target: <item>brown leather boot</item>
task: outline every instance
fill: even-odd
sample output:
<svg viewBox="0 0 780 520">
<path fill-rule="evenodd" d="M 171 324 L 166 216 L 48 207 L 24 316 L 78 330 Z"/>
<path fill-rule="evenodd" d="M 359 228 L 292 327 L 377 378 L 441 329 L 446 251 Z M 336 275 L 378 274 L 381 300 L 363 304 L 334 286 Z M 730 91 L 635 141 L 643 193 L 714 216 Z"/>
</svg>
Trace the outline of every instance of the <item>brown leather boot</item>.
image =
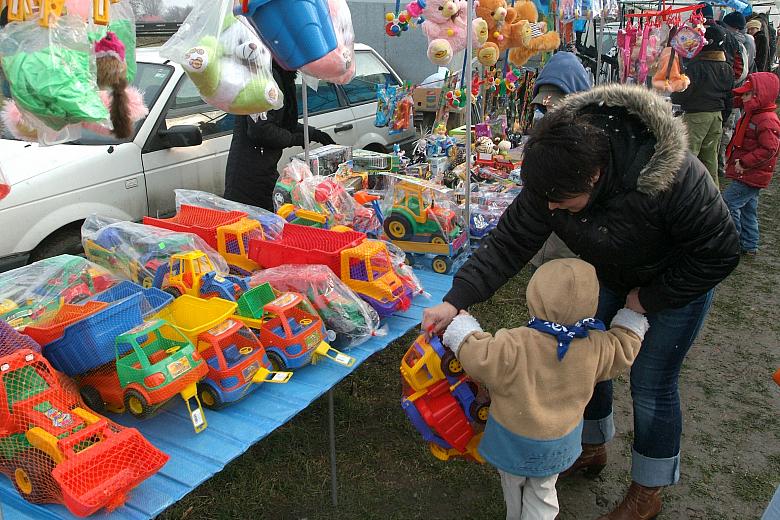
<svg viewBox="0 0 780 520">
<path fill-rule="evenodd" d="M 645 487 L 640 485 L 633 481 L 623 501 L 610 513 L 604 516 L 600 516 L 598 520 L 652 520 L 660 513 L 662 504 L 660 494 L 663 487 Z"/>
<path fill-rule="evenodd" d="M 584 475 L 588 478 L 594 478 L 599 475 L 606 465 L 607 461 L 607 452 L 604 444 L 582 444 L 582 453 L 572 466 L 560 474 L 558 478 L 564 478 L 572 475 L 584 469 Z"/>
</svg>

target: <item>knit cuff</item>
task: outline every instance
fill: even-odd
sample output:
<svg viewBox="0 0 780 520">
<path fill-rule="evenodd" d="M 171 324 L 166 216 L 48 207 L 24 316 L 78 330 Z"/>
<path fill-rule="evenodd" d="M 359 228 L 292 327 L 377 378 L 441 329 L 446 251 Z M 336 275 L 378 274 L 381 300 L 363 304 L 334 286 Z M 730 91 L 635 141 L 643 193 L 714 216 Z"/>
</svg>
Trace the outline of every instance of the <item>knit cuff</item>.
<svg viewBox="0 0 780 520">
<path fill-rule="evenodd" d="M 611 323 L 611 327 L 619 326 L 635 333 L 640 339 L 644 339 L 645 334 L 649 328 L 649 322 L 645 316 L 630 309 L 626 308 L 621 308 L 616 314 Z"/>
<path fill-rule="evenodd" d="M 457 356 L 462 344 L 469 335 L 475 332 L 481 332 L 483 331 L 478 321 L 472 315 L 458 315 L 452 321 L 443 334 L 443 343 Z"/>
</svg>

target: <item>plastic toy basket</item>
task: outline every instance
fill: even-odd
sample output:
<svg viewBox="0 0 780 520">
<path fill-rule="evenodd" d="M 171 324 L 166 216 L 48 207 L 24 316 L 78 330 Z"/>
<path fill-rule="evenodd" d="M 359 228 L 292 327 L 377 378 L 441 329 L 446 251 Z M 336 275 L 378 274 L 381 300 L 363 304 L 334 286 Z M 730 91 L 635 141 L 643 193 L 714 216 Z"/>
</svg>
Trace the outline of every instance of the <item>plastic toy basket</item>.
<svg viewBox="0 0 780 520">
<path fill-rule="evenodd" d="M 331 19 L 327 0 L 249 0 L 248 5 L 248 13 L 242 13 L 239 6 L 237 14 L 245 14 L 252 19 L 262 40 L 272 53 L 277 61 L 287 70 L 295 70 L 324 56 L 335 49 L 338 44 Z"/>
<path fill-rule="evenodd" d="M 325 264 L 336 272 L 340 271 L 340 251 L 360 244 L 365 238 L 365 234 L 354 231 L 339 232 L 292 224 L 286 224 L 283 229 L 281 240 L 274 242 L 251 241 L 249 256 L 265 268 L 275 267 L 285 264 Z"/>
<path fill-rule="evenodd" d="M 123 281 L 115 286 L 99 294 L 91 299 L 102 302 L 111 303 L 120 301 L 140 293 L 142 296 L 141 305 L 142 317 L 146 319 L 156 314 L 173 301 L 173 295 L 165 292 L 157 288 L 144 288 L 137 284 L 130 281 Z"/>
<path fill-rule="evenodd" d="M 142 293 L 138 292 L 112 304 L 101 302 L 90 303 L 103 303 L 106 307 L 81 320 L 66 326 L 62 337 L 45 346 L 44 355 L 55 368 L 70 376 L 75 376 L 97 368 L 114 360 L 116 355 L 115 344 L 117 337 L 142 323 Z"/>
<path fill-rule="evenodd" d="M 243 211 L 228 211 L 185 205 L 181 205 L 177 214 L 173 217 L 166 219 L 161 219 L 150 217 L 144 217 L 144 224 L 180 232 L 194 233 L 199 236 L 213 248 L 217 249 L 216 229 L 222 226 L 234 223 L 247 216 Z"/>
<path fill-rule="evenodd" d="M 258 319 L 262 317 L 263 307 L 268 303 L 274 300 L 276 296 L 270 284 L 264 283 L 243 294 L 238 301 L 238 307 L 237 312 L 239 316 Z"/>
<path fill-rule="evenodd" d="M 69 325 L 77 322 L 107 307 L 107 303 L 103 302 L 87 301 L 82 305 L 64 304 L 53 318 L 40 325 L 32 325 L 24 328 L 23 332 L 37 342 L 40 346 L 45 346 L 62 337 L 65 329 Z"/>
</svg>

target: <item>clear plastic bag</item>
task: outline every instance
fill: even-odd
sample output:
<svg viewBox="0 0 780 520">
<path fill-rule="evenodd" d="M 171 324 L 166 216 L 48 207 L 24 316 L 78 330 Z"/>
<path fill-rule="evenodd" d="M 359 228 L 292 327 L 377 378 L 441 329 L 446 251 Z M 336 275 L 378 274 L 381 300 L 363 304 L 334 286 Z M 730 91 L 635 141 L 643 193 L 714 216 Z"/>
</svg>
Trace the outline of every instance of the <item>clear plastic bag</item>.
<svg viewBox="0 0 780 520">
<path fill-rule="evenodd" d="M 316 78 L 336 84 L 347 84 L 353 79 L 356 69 L 354 46 L 355 37 L 350 10 L 346 0 L 328 0 L 328 6 L 338 44 L 337 48 L 318 60 L 308 64 L 301 68 L 302 72 Z"/>
<path fill-rule="evenodd" d="M 229 271 L 227 261 L 196 235 L 171 231 L 141 224 L 114 219 L 93 214 L 86 219 L 82 227 L 82 242 L 87 258 L 121 277 L 132 281 L 144 287 L 160 286 L 154 282 L 158 269 L 169 261 L 173 254 L 199 250 L 205 253 L 219 275 L 227 275 Z"/>
<path fill-rule="evenodd" d="M 264 209 L 224 199 L 213 194 L 196 190 L 176 189 L 175 192 L 177 212 L 179 211 L 182 205 L 187 205 L 226 211 L 240 211 L 246 213 L 249 218 L 257 221 L 261 224 L 266 240 L 277 240 L 281 235 L 285 220 L 279 216 Z"/>
<path fill-rule="evenodd" d="M 283 94 L 273 77 L 271 65 L 271 53 L 244 17 L 234 17 L 233 12 L 234 0 L 219 0 L 216 4 L 209 2 L 200 2 L 187 17 L 177 33 L 161 47 L 160 55 L 181 64 L 205 101 L 218 108 L 232 114 L 245 115 L 256 114 L 278 109 L 283 106 Z"/>
<path fill-rule="evenodd" d="M 394 93 L 389 90 L 392 88 L 394 91 L 394 87 L 390 87 L 383 85 L 377 85 L 377 109 L 375 117 L 375 127 L 382 128 L 388 126 L 392 113 L 393 115 Z"/>
<path fill-rule="evenodd" d="M 336 276 L 330 268 L 322 265 L 284 265 L 264 270 L 253 275 L 250 284 L 254 287 L 267 282 L 277 291 L 292 291 L 301 293 L 308 298 L 325 322 L 327 328 L 336 332 L 336 345 L 340 347 L 352 347 L 364 342 L 373 336 L 379 336 L 387 334 L 386 327 L 380 327 L 380 318 L 376 311 L 359 297 Z"/>
<path fill-rule="evenodd" d="M 385 245 L 389 254 L 395 271 L 403 283 L 405 287 L 411 291 L 412 298 L 419 295 L 430 299 L 430 294 L 425 291 L 422 283 L 416 275 L 412 267 L 406 261 L 406 253 L 400 248 L 391 242 L 386 241 L 382 241 Z"/>
<path fill-rule="evenodd" d="M 1 165 L 0 167 L 0 201 L 4 198 L 10 193 L 11 187 L 9 181 L 4 174 Z"/>
<path fill-rule="evenodd" d="M 70 132 L 70 125 L 101 122 L 108 118 L 109 113 L 99 96 L 96 81 L 94 56 L 88 39 L 86 22 L 77 16 L 61 16 L 49 28 L 41 27 L 36 20 L 9 24 L 0 33 L 0 57 L 5 75 L 10 85 L 12 97 L 30 125 L 36 128 L 45 143 L 60 142 L 78 136 L 77 131 Z"/>
<path fill-rule="evenodd" d="M 119 280 L 106 269 L 83 258 L 67 255 L 62 255 L 46 259 L 0 274 L 0 320 L 5 321 L 15 328 L 21 330 L 28 326 L 45 321 L 57 313 L 63 305 L 79 303 L 113 286 Z"/>
<path fill-rule="evenodd" d="M 413 123 L 413 111 L 414 103 L 410 90 L 398 90 L 396 94 L 396 100 L 394 104 L 394 110 L 391 128 L 389 132 L 392 135 L 405 132 L 411 128 Z"/>
<path fill-rule="evenodd" d="M 131 85 L 137 72 L 136 53 L 137 42 L 136 33 L 136 20 L 130 0 L 121 0 L 110 4 L 108 25 L 100 25 L 94 24 L 90 26 L 90 39 L 93 43 L 105 36 L 108 31 L 114 32 L 124 45 L 127 69 L 127 82 Z M 87 3 L 86 16 L 82 16 L 87 19 L 91 16 L 91 1 L 77 0 L 70 0 L 66 4 Z M 80 16 L 84 12 L 83 8 L 73 6 Z"/>
</svg>

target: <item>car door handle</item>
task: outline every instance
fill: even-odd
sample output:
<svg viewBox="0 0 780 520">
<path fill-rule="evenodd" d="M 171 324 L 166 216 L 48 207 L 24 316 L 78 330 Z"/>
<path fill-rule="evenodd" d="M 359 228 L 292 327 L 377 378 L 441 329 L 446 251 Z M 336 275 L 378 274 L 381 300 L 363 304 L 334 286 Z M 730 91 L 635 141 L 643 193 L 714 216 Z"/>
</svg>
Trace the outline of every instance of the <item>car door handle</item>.
<svg viewBox="0 0 780 520">
<path fill-rule="evenodd" d="M 354 128 L 352 124 L 346 124 L 348 125 L 341 126 L 334 128 L 334 132 L 338 133 L 341 132 L 351 130 Z"/>
</svg>

